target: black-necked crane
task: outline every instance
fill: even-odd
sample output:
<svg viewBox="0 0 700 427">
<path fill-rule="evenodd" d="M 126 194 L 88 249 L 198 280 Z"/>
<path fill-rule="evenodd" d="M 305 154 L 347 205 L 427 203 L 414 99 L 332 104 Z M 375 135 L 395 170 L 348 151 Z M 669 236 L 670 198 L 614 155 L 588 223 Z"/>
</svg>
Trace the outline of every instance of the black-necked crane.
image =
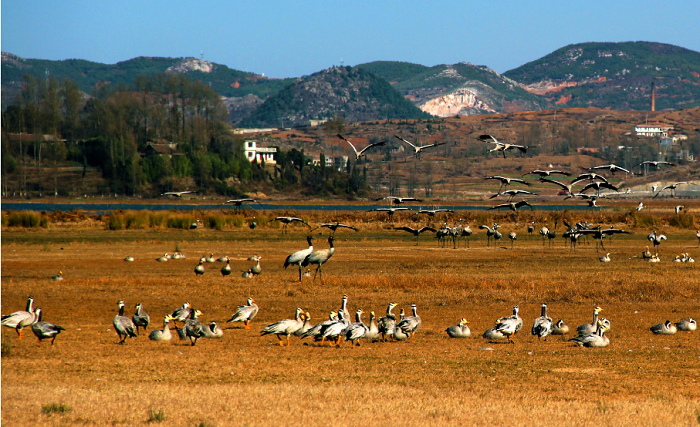
<svg viewBox="0 0 700 427">
<path fill-rule="evenodd" d="M 535 170 L 522 175 L 523 177 L 527 175 L 537 175 L 541 177 L 549 177 L 553 174 L 559 174 L 567 176 L 571 176 L 571 173 L 566 172 L 559 170 Z"/>
<path fill-rule="evenodd" d="M 482 229 L 486 230 L 487 242 L 487 246 L 490 246 L 490 242 L 492 237 L 495 237 L 497 230 L 500 226 L 496 223 L 494 223 L 493 227 L 489 227 L 488 225 L 480 225 L 478 229 Z"/>
<path fill-rule="evenodd" d="M 619 189 L 615 186 L 609 183 L 605 182 L 591 181 L 581 189 L 582 193 L 591 188 L 592 188 L 596 190 L 596 195 L 599 196 L 601 187 L 602 188 L 606 188 L 611 189 L 615 191 L 619 191 Z"/>
<path fill-rule="evenodd" d="M 287 234 L 287 226 L 291 223 L 295 222 L 299 222 L 305 225 L 311 229 L 311 227 L 307 222 L 300 218 L 294 217 L 284 216 L 280 216 L 275 218 L 274 217 L 273 221 L 278 221 L 282 223 L 283 225 L 283 234 Z"/>
<path fill-rule="evenodd" d="M 241 199 L 233 199 L 225 201 L 222 205 L 230 204 L 234 204 L 235 208 L 235 210 L 240 210 L 242 207 L 243 203 L 247 202 L 258 203 L 255 199 L 249 198 L 243 198 Z"/>
<path fill-rule="evenodd" d="M 424 145 L 416 145 L 397 135 L 394 135 L 396 138 L 411 146 L 414 150 L 414 155 L 416 158 L 420 158 L 420 154 L 422 150 L 439 146 L 439 145 L 443 145 L 446 143 L 444 142 L 437 142 L 432 144 Z"/>
<path fill-rule="evenodd" d="M 517 239 L 517 235 L 515 232 L 511 231 L 508 236 L 511 241 L 511 249 L 513 249 L 513 245 L 515 240 Z"/>
<path fill-rule="evenodd" d="M 437 230 L 431 227 L 427 226 L 421 227 L 423 228 L 416 229 L 406 226 L 401 226 L 403 227 L 399 227 L 395 228 L 395 230 L 399 230 L 406 231 L 412 234 L 416 237 L 416 246 L 418 243 L 418 237 L 419 237 L 421 233 L 428 231 L 437 233 Z"/>
<path fill-rule="evenodd" d="M 199 219 L 196 219 L 196 221 L 190 224 L 190 229 L 196 229 L 200 226 L 201 222 Z"/>
<path fill-rule="evenodd" d="M 509 150 L 517 149 L 524 153 L 527 152 L 527 146 L 506 143 L 502 143 L 497 140 L 494 136 L 487 134 L 483 134 L 485 135 L 480 135 L 477 139 L 483 142 L 488 143 L 495 144 L 495 147 L 488 152 L 502 152 L 505 159 L 505 152 Z"/>
<path fill-rule="evenodd" d="M 548 230 L 547 233 L 546 237 L 549 239 L 549 245 L 551 248 L 552 240 L 556 238 L 557 234 L 556 228 L 557 228 L 558 221 L 555 221 L 554 227 L 552 230 Z"/>
<path fill-rule="evenodd" d="M 507 202 L 510 202 L 515 196 L 522 195 L 536 195 L 536 193 L 534 193 L 524 190 L 505 190 L 505 191 L 497 193 L 493 195 L 488 199 L 492 199 L 497 197 L 501 195 L 505 195 L 509 196 Z"/>
<path fill-rule="evenodd" d="M 186 194 L 198 193 L 196 192 L 198 191 L 183 191 L 179 192 L 166 192 L 161 194 L 161 196 L 166 196 L 181 197 Z"/>
<path fill-rule="evenodd" d="M 657 247 L 660 246 L 660 245 L 663 240 L 667 240 L 666 236 L 662 234 L 657 234 L 657 232 L 653 230 L 653 233 L 649 234 L 647 237 L 648 240 L 652 242 L 654 250 L 658 255 L 658 251 Z"/>
<path fill-rule="evenodd" d="M 334 223 L 326 223 L 322 224 L 311 230 L 311 232 L 323 227 L 328 228 L 332 231 L 332 234 L 334 234 L 338 228 L 345 228 L 353 230 L 357 232 L 358 230 L 356 227 L 338 222 L 337 221 Z"/>
<path fill-rule="evenodd" d="M 368 212 L 386 212 L 388 215 L 389 219 L 393 221 L 393 216 L 395 212 L 399 211 L 403 211 L 410 210 L 409 208 L 401 207 L 389 207 L 387 208 L 377 208 L 369 210 Z"/>
<path fill-rule="evenodd" d="M 375 199 L 375 201 L 388 200 L 393 204 L 398 205 L 402 204 L 406 202 L 422 202 L 422 199 L 411 197 L 386 196 L 388 197 L 384 197 Z"/>
<path fill-rule="evenodd" d="M 504 186 L 508 186 L 512 183 L 518 183 L 523 184 L 529 186 L 531 186 L 531 184 L 524 180 L 517 178 L 511 178 L 500 176 L 490 176 L 483 179 L 488 180 L 497 180 L 501 182 L 501 184 L 499 188 L 498 193 L 500 193 L 500 191 Z"/>
<path fill-rule="evenodd" d="M 438 213 L 453 213 L 454 211 L 450 209 L 443 208 L 423 209 L 422 208 L 413 215 L 426 214 L 431 217 L 435 216 Z"/>
<path fill-rule="evenodd" d="M 472 237 L 473 232 L 468 224 L 467 226 L 462 229 L 461 236 L 465 238 L 467 245 L 468 249 L 469 247 L 469 242 L 471 235 Z"/>
<path fill-rule="evenodd" d="M 333 245 L 334 237 L 329 235 L 328 242 L 330 246 L 330 249 L 318 250 L 313 252 L 306 257 L 302 263 L 302 267 L 306 267 L 310 264 L 317 264 L 318 266 L 314 275 L 314 282 L 317 272 L 322 283 L 322 265 L 330 259 L 333 255 L 335 251 L 334 244 Z"/>
<path fill-rule="evenodd" d="M 309 255 L 313 252 L 313 246 L 312 242 L 313 238 L 310 234 L 307 238 L 307 242 L 309 246 L 307 249 L 300 250 L 293 253 L 288 256 L 285 261 L 284 266 L 285 270 L 289 265 L 297 265 L 299 270 L 299 281 L 302 282 L 302 264 L 305 259 Z"/>
<path fill-rule="evenodd" d="M 561 182 L 544 178 L 540 178 L 540 182 L 554 184 L 562 188 L 569 196 L 574 197 L 574 193 L 572 189 L 572 186 L 581 181 L 583 180 L 577 179 L 568 184 L 565 184 Z"/>
<path fill-rule="evenodd" d="M 489 210 L 497 209 L 508 208 L 512 211 L 516 212 L 517 210 L 518 209 L 524 207 L 522 206 L 527 206 L 531 208 L 532 211 L 532 206 L 526 201 L 523 200 L 515 203 L 511 202 L 502 204 L 489 208 Z"/>
<path fill-rule="evenodd" d="M 671 193 L 671 197 L 675 197 L 675 191 L 678 185 L 687 184 L 687 182 L 676 182 L 676 183 L 668 185 L 662 188 L 654 197 L 655 198 L 662 192 L 668 189 Z"/>
<path fill-rule="evenodd" d="M 594 172 L 590 172 L 586 173 L 583 173 L 578 176 L 574 181 L 578 181 L 587 180 L 591 181 L 600 180 L 604 182 L 608 182 L 607 178 L 602 175 L 598 174 Z M 586 170 L 588 169 L 582 168 Z"/>
<path fill-rule="evenodd" d="M 606 170 L 610 172 L 610 173 L 614 175 L 616 171 L 621 171 L 626 173 L 627 174 L 634 174 L 628 170 L 614 164 L 609 164 L 607 165 L 602 165 L 589 168 L 591 170 Z"/>
<path fill-rule="evenodd" d="M 605 250 L 603 243 L 603 238 L 612 236 L 616 234 L 630 234 L 630 232 L 620 229 L 616 229 L 612 227 L 608 229 L 603 229 L 600 225 L 594 229 L 587 229 L 579 231 L 583 235 L 592 235 L 596 242 L 596 251 L 598 251 L 598 242 L 601 248 Z"/>
<path fill-rule="evenodd" d="M 356 148 L 350 141 L 341 134 L 337 134 L 336 136 L 346 142 L 350 145 L 354 152 L 356 157 L 356 161 L 366 154 L 367 150 L 377 146 L 384 146 L 387 141 L 383 141 L 374 143 L 371 143 L 359 151 Z"/>
</svg>

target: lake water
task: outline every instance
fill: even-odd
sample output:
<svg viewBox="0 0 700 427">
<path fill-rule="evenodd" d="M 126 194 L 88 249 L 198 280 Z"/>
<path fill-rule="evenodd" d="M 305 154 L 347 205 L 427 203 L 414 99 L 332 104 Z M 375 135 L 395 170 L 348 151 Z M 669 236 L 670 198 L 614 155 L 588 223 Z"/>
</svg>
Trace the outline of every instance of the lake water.
<svg viewBox="0 0 700 427">
<path fill-rule="evenodd" d="M 118 210 L 143 210 L 160 211 L 177 210 L 181 211 L 204 210 L 218 210 L 223 208 L 227 210 L 234 210 L 232 205 L 223 206 L 219 204 L 168 204 L 156 203 L 150 204 L 140 203 L 136 204 L 126 203 L 49 203 L 23 202 L 2 202 L 1 207 L 2 211 L 84 211 L 102 214 Z M 386 204 L 359 205 L 355 204 L 337 205 L 303 205 L 281 204 L 249 204 L 244 206 L 242 210 L 307 211 L 366 211 L 377 208 L 386 208 Z M 533 204 L 533 210 L 557 211 L 570 210 L 589 210 L 593 209 L 585 205 Z M 442 204 L 439 208 L 447 208 L 455 211 L 476 210 L 488 210 L 489 206 L 476 206 L 464 205 L 454 206 Z M 419 207 L 414 205 L 406 207 L 418 212 Z M 500 211 L 508 211 L 506 208 Z"/>
</svg>

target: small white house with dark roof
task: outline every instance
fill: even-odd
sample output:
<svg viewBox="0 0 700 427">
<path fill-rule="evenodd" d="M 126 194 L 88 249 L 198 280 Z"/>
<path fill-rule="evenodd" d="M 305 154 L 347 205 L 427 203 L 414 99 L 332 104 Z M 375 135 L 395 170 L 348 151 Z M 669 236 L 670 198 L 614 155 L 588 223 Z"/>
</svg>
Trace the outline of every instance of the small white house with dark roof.
<svg viewBox="0 0 700 427">
<path fill-rule="evenodd" d="M 660 123 L 646 123 L 644 124 L 640 124 L 635 126 L 635 131 L 637 136 L 656 137 L 667 137 L 669 132 L 669 131 L 673 130 L 673 126 L 668 124 Z"/>
<path fill-rule="evenodd" d="M 274 156 L 277 151 L 277 149 L 273 147 L 259 147 L 256 140 L 246 140 L 244 144 L 244 149 L 245 157 L 251 162 L 255 161 L 258 163 L 262 163 L 262 162 L 275 164 Z"/>
</svg>

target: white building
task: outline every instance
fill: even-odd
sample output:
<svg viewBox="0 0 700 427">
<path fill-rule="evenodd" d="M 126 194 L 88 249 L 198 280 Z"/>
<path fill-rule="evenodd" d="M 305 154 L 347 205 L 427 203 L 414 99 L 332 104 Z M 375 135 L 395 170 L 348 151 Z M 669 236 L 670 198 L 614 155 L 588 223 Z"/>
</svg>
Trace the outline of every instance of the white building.
<svg viewBox="0 0 700 427">
<path fill-rule="evenodd" d="M 277 151 L 277 149 L 273 147 L 268 148 L 266 147 L 257 147 L 257 141 L 251 140 L 249 141 L 245 141 L 245 147 L 244 149 L 246 158 L 251 162 L 256 161 L 258 164 L 263 162 L 268 163 L 275 164 L 274 155 Z"/>
<path fill-rule="evenodd" d="M 670 130 L 673 130 L 673 126 L 668 124 L 660 123 L 646 123 L 635 126 L 635 131 L 637 136 L 656 137 L 667 137 Z"/>
</svg>

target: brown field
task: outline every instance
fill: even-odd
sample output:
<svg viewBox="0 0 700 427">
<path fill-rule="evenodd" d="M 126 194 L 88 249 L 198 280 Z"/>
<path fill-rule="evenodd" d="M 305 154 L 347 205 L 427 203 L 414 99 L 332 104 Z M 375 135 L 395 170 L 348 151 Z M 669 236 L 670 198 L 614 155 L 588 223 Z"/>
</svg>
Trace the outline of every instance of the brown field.
<svg viewBox="0 0 700 427">
<path fill-rule="evenodd" d="M 525 212 L 516 226 L 505 212 L 496 217 L 503 222 L 504 249 L 487 248 L 484 232 L 475 228 L 469 249 L 440 248 L 427 236 L 422 236 L 417 247 L 412 236 L 389 230 L 389 225 L 374 216 L 356 220 L 360 233 L 337 231 L 335 256 L 324 266 L 324 284 L 307 278 L 299 285 L 295 268 L 281 268 L 287 254 L 305 247 L 305 228 L 292 226 L 287 237 L 276 227 L 179 230 L 165 228 L 106 231 L 104 225 L 50 224 L 48 229 L 28 230 L 2 227 L 2 314 L 22 309 L 31 294 L 47 319 L 66 328 L 52 348 L 47 340 L 40 346 L 28 328 L 23 339 L 5 327 L 2 333 L 2 426 L 86 425 L 151 425 L 186 426 L 272 425 L 338 426 L 375 425 L 666 425 L 695 426 L 700 424 L 700 331 L 654 337 L 647 328 L 663 321 L 700 317 L 700 272 L 694 264 L 671 263 L 672 257 L 684 251 L 700 261 L 695 230 L 669 226 L 669 219 L 640 221 L 622 211 L 604 217 L 635 233 L 605 242 L 613 262 L 602 264 L 593 244 L 571 251 L 559 236 L 551 249 L 537 236 L 527 236 Z M 391 300 L 410 311 L 410 303 L 416 303 L 424 323 L 412 342 L 363 343 L 362 347 L 317 347 L 307 340 L 293 339 L 291 348 L 278 346 L 276 337 L 258 335 L 263 325 L 292 316 L 297 306 L 310 312 L 315 324 L 340 305 L 341 295 L 348 294 L 351 314 L 359 307 L 382 315 Z M 143 335 L 119 346 L 112 322 L 120 298 L 126 302 L 129 317 L 137 301 L 143 303 L 155 327 L 161 327 L 163 316 L 187 301 L 204 312 L 203 321 L 215 320 L 226 329 L 222 340 L 202 340 L 194 347 L 180 341 L 156 344 Z M 562 318 L 572 327 L 591 321 L 593 306 L 600 305 L 612 323 L 609 348 L 599 349 L 580 348 L 555 336 L 541 343 L 528 332 L 543 300 L 548 302 L 552 319 Z M 200 255 L 230 255 L 234 272 L 249 268 L 248 255 L 262 255 L 263 274 L 249 281 L 235 273 L 224 279 L 219 273 L 222 263 L 207 264 L 207 274 L 197 278 L 192 271 Z M 525 325 L 513 344 L 487 342 L 480 335 L 500 316 L 509 315 L 514 304 L 519 304 Z M 249 330 L 223 323 L 250 294 L 262 308 Z M 662 263 L 650 264 L 637 258 L 646 245 L 650 225 L 658 226 L 669 238 L 660 248 Z M 449 340 L 443 330 L 463 317 L 469 319 L 473 338 Z M 157 263 L 153 259 L 177 247 L 188 256 L 188 260 Z M 519 233 L 513 251 L 506 236 L 512 229 Z M 54 283 L 49 277 L 62 270 L 66 280 Z M 326 230 L 316 241 L 316 248 L 325 248 Z M 121 261 L 127 254 L 137 258 L 132 264 Z M 66 412 L 49 410 L 52 403 Z"/>
</svg>

